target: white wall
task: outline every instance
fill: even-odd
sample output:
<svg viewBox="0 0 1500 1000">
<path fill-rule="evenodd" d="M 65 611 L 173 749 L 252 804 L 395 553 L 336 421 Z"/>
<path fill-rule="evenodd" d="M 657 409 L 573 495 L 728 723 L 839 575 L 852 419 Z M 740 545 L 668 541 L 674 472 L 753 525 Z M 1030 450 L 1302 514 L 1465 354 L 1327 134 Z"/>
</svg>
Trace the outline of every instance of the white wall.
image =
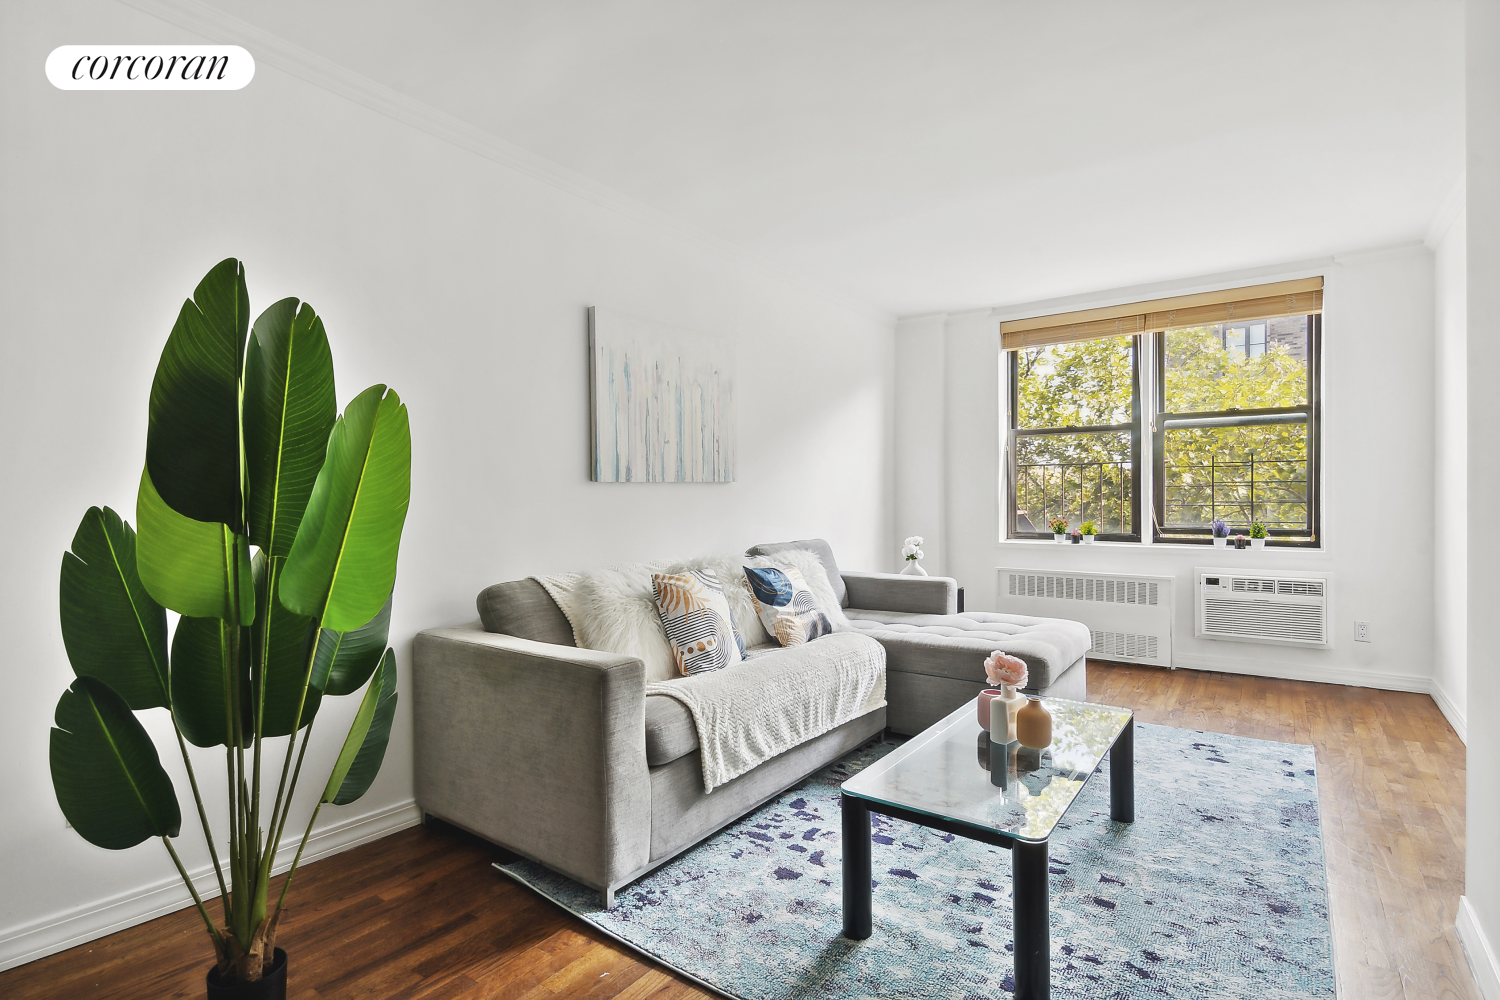
<svg viewBox="0 0 1500 1000">
<path fill-rule="evenodd" d="M 414 487 L 401 558 L 392 631 L 407 698 L 411 639 L 418 629 L 472 620 L 476 592 L 493 581 L 620 561 L 738 549 L 757 542 L 821 534 L 850 568 L 894 568 L 891 461 L 892 322 L 824 298 L 703 243 L 509 169 L 262 64 L 250 87 L 235 93 L 98 93 L 54 91 L 41 72 L 46 53 L 62 42 L 197 42 L 197 38 L 108 0 L 55 4 L 29 0 L 0 11 L 0 232 L 0 280 L 6 312 L 0 368 L 3 467 L 0 518 L 9 527 L 0 602 L 7 665 L 0 714 L 0 968 L 182 903 L 165 850 L 151 842 L 121 854 L 94 849 L 65 828 L 48 780 L 47 733 L 55 702 L 72 678 L 58 632 L 56 579 L 61 556 L 87 506 L 107 503 L 133 520 L 151 374 L 180 304 L 208 268 L 227 255 L 244 259 L 254 309 L 291 294 L 306 298 L 325 319 L 334 351 L 341 402 L 376 380 L 394 384 L 411 408 Z M 726 485 L 607 485 L 588 482 L 586 307 L 597 303 L 683 327 L 733 335 L 739 345 L 739 482 Z M 409 701 L 404 703 L 379 781 L 359 804 L 324 810 L 322 851 L 413 822 Z M 308 774 L 325 773 L 343 729 L 329 721 L 309 756 Z M 179 846 L 190 869 L 208 863 L 199 834 L 187 823 Z M 211 788 L 221 771 L 219 756 L 205 752 L 196 766 Z M 162 756 L 183 789 L 176 751 Z M 352 702 L 327 713 L 339 721 L 352 714 Z"/>
<path fill-rule="evenodd" d="M 1174 662 L 1178 666 L 1423 691 L 1431 687 L 1433 648 L 1431 489 L 1433 470 L 1433 254 L 1419 245 L 1319 261 L 1114 291 L 1090 297 L 1010 306 L 944 319 L 941 334 L 927 320 L 898 323 L 897 341 L 920 338 L 942 353 L 947 378 L 941 392 L 897 396 L 898 424 L 927 426 L 935 408 L 944 413 L 946 472 L 923 486 L 946 506 L 940 546 L 948 554 L 943 569 L 964 585 L 969 609 L 997 610 L 998 566 L 1162 575 L 1175 577 Z M 1058 546 L 1051 542 L 1000 539 L 1001 380 L 998 320 L 1309 274 L 1325 274 L 1323 435 L 1324 469 L 1323 548 L 1319 551 L 1271 550 L 1259 554 L 1219 553 L 1204 546 L 1097 543 L 1089 547 Z M 1311 650 L 1194 639 L 1191 576 L 1194 565 L 1238 565 L 1237 561 L 1268 567 L 1331 572 L 1335 579 L 1335 644 L 1331 650 Z M 1354 620 L 1373 622 L 1374 642 L 1352 642 Z M 908 451 L 921 443 L 897 438 L 897 469 L 905 475 Z M 918 532 L 924 525 L 903 523 L 898 532 Z M 917 488 L 898 485 L 898 497 Z"/>
<path fill-rule="evenodd" d="M 1450 524 L 1469 524 L 1467 486 L 1468 447 L 1466 225 L 1463 209 L 1463 180 L 1459 181 L 1449 210 L 1428 242 L 1434 249 L 1435 294 L 1434 375 L 1433 577 L 1434 633 L 1432 694 L 1461 736 L 1466 737 L 1467 659 L 1467 572 L 1470 541 L 1455 545 Z"/>
<path fill-rule="evenodd" d="M 1467 228 L 1468 495 L 1470 511 L 1489 513 L 1500 486 L 1500 450 L 1496 446 L 1496 428 L 1500 426 L 1500 396 L 1495 387 L 1500 375 L 1500 232 L 1500 1 L 1470 0 L 1466 5 L 1467 192 L 1465 213 Z M 1493 638 L 1496 613 L 1500 605 L 1500 577 L 1492 570 L 1500 556 L 1500 535 L 1490 530 L 1472 539 L 1468 573 L 1468 643 L 1467 700 L 1469 717 L 1477 722 L 1469 737 L 1466 776 L 1466 853 L 1465 896 L 1459 910 L 1458 929 L 1485 1000 L 1500 1000 L 1500 970 L 1494 949 L 1500 946 L 1500 856 L 1495 849 L 1495 833 L 1500 821 L 1500 729 L 1490 723 L 1500 712 L 1500 665 Z"/>
</svg>

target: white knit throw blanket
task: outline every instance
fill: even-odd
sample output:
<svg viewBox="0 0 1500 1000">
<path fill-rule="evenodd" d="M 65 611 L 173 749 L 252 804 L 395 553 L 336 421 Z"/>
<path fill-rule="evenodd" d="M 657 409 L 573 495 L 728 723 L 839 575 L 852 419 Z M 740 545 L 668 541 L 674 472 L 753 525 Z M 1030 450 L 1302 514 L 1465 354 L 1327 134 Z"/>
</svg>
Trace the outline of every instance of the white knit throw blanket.
<svg viewBox="0 0 1500 1000">
<path fill-rule="evenodd" d="M 885 705 L 885 658 L 883 646 L 866 636 L 848 632 L 832 634 L 800 646 L 768 650 L 722 670 L 647 685 L 646 694 L 670 696 L 685 705 L 692 715 L 699 739 L 704 787 L 708 792 L 782 753 Z"/>
</svg>

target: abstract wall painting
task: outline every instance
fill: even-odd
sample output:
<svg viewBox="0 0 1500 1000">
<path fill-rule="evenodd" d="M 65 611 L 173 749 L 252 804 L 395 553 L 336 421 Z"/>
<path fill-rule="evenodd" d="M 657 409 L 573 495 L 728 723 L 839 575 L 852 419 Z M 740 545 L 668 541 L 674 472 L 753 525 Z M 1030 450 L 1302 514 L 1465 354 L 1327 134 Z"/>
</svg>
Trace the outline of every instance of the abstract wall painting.
<svg viewBox="0 0 1500 1000">
<path fill-rule="evenodd" d="M 598 482 L 732 482 L 735 478 L 736 428 L 734 393 L 735 371 L 734 344 L 730 339 L 699 334 L 629 317 L 609 309 L 593 307 L 589 312 L 593 462 L 592 479 Z"/>
</svg>

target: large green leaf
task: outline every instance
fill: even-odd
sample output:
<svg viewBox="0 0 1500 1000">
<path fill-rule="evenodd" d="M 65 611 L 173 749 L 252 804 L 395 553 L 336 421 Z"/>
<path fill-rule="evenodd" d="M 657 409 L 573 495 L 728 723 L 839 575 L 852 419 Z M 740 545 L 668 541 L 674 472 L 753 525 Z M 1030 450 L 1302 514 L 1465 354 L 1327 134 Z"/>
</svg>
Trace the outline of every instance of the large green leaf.
<svg viewBox="0 0 1500 1000">
<path fill-rule="evenodd" d="M 337 416 L 333 363 L 323 324 L 310 306 L 291 297 L 273 304 L 255 320 L 245 362 L 243 417 L 249 488 L 247 501 L 251 540 L 271 556 L 284 556 L 289 552 L 326 453 L 329 433 Z"/>
<path fill-rule="evenodd" d="M 326 458 L 290 552 L 281 582 L 282 600 L 290 610 L 317 618 L 321 626 L 342 632 L 358 628 L 372 619 L 392 593 L 401 534 L 410 496 L 410 435 L 407 411 L 396 392 L 378 384 L 364 391 L 350 403 L 330 434 Z"/>
<path fill-rule="evenodd" d="M 63 554 L 60 578 L 60 614 L 63 640 L 75 674 L 103 679 L 134 710 L 169 706 L 166 616 L 163 607 L 148 594 L 137 573 L 135 532 L 112 509 L 93 507 L 85 514 L 72 541 L 71 551 Z"/>
<path fill-rule="evenodd" d="M 370 788 L 382 765 L 397 703 L 397 673 L 393 650 L 387 649 L 380 665 L 378 703 L 358 751 L 331 801 L 336 805 L 343 805 L 357 800 Z"/>
<path fill-rule="evenodd" d="M 243 745 L 249 745 L 253 731 L 253 719 L 251 715 L 249 678 L 231 656 L 229 623 L 219 618 L 200 618 L 183 616 L 178 623 L 172 639 L 171 690 L 175 715 L 185 738 L 196 746 L 205 747 L 232 744 L 227 700 L 228 677 L 237 676 L 241 709 L 241 729 Z M 250 629 L 241 628 L 241 643 L 251 642 Z"/>
<path fill-rule="evenodd" d="M 356 629 L 344 632 L 323 629 L 317 650 L 312 679 L 313 684 L 329 695 L 340 696 L 350 694 L 362 687 L 379 665 L 388 640 L 392 599 L 388 599 L 371 621 Z"/>
<path fill-rule="evenodd" d="M 285 558 L 270 559 L 262 552 L 258 552 L 252 562 L 260 617 L 253 628 L 255 662 L 264 664 L 262 735 L 268 737 L 289 735 L 298 714 L 313 638 L 318 633 L 312 618 L 289 611 L 279 600 L 279 579 Z M 300 728 L 309 724 L 315 716 L 322 696 L 320 688 L 314 685 L 308 689 L 302 705 Z M 276 593 L 266 593 L 274 585 Z"/>
<path fill-rule="evenodd" d="M 373 724 L 382 699 L 385 681 L 389 678 L 394 689 L 395 671 L 393 652 L 388 651 L 381 670 L 376 672 L 368 686 L 322 796 L 322 802 L 335 802 L 355 762 L 373 731 Z M 377 736 L 380 747 L 379 754 L 383 757 L 385 741 L 388 737 L 389 721 L 386 722 L 386 736 Z M 378 772 L 379 759 L 374 766 Z"/>
<path fill-rule="evenodd" d="M 164 503 L 185 517 L 204 522 L 221 522 L 242 529 L 244 518 L 241 494 L 240 381 L 250 307 L 242 264 L 231 257 L 217 264 L 195 288 L 193 300 L 185 301 L 161 355 L 150 394 L 146 465 Z"/>
<path fill-rule="evenodd" d="M 231 569 L 237 573 L 241 623 L 246 625 L 255 619 L 255 602 L 247 540 L 224 524 L 187 519 L 166 504 L 156 490 L 148 469 L 143 474 L 138 494 L 137 511 L 138 525 L 137 556 L 140 579 L 151 597 L 166 607 L 187 616 L 233 618 Z"/>
<path fill-rule="evenodd" d="M 155 746 L 124 700 L 98 678 L 78 677 L 58 701 L 50 742 L 50 764 L 55 793 L 66 819 L 85 840 L 105 849 L 120 850 L 132 847 L 151 837 L 176 837 L 180 831 L 181 814 L 173 784 L 160 763 Z"/>
</svg>

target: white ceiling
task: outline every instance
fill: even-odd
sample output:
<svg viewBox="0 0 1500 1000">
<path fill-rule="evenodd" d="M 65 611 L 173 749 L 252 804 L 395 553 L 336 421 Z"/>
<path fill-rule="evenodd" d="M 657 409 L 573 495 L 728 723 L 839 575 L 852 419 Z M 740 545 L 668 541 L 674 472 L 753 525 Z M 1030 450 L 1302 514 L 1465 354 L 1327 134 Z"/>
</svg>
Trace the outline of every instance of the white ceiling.
<svg viewBox="0 0 1500 1000">
<path fill-rule="evenodd" d="M 821 0 L 648 0 L 524 3 L 382 0 L 210 0 L 213 5 L 659 210 L 676 220 L 897 315 L 1010 303 L 1310 257 L 1422 238 L 1462 169 L 1462 7 L 1456 0 L 1258 0 L 1254 3 Z"/>
</svg>

